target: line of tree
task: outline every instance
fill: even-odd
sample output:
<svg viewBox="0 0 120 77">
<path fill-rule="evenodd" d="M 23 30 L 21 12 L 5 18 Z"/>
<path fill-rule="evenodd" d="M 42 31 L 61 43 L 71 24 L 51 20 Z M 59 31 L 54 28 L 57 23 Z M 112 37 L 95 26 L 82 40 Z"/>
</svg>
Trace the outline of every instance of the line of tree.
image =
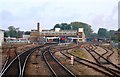
<svg viewBox="0 0 120 77">
<path fill-rule="evenodd" d="M 14 26 L 9 26 L 8 29 L 9 30 L 4 32 L 4 37 L 14 37 L 18 38 L 19 37 L 18 30 L 19 32 L 19 28 L 15 28 Z"/>
<path fill-rule="evenodd" d="M 93 33 L 93 30 L 91 29 L 91 25 L 87 24 L 88 23 L 78 22 L 72 22 L 69 24 L 66 23 L 56 24 L 53 29 L 58 28 L 60 28 L 62 30 L 78 30 L 78 28 L 84 28 L 84 31 L 86 38 L 90 38 L 90 40 L 94 40 L 96 37 L 98 39 L 99 38 L 111 40 L 117 42 L 118 42 L 117 35 L 115 33 L 117 32 L 114 30 L 110 30 L 108 31 L 107 29 L 103 28 L 99 28 L 98 32 L 97 33 Z"/>
<path fill-rule="evenodd" d="M 111 40 L 115 42 L 118 42 L 118 38 L 116 32 L 118 32 L 114 30 L 110 30 L 108 31 L 107 29 L 103 28 L 99 28 L 98 33 L 98 38 L 105 38 L 109 40 Z"/>
<path fill-rule="evenodd" d="M 28 35 L 30 35 L 30 31 L 25 31 L 27 32 L 21 31 L 20 32 L 19 28 L 16 28 L 13 26 L 9 26 L 7 31 L 4 31 L 4 37 L 8 37 L 21 38 L 23 34 Z"/>
</svg>

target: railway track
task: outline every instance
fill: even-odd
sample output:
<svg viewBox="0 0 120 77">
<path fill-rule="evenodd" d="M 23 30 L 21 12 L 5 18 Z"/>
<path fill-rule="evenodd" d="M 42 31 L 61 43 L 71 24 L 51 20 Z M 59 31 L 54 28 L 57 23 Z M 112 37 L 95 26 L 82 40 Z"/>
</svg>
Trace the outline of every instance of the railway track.
<svg viewBox="0 0 120 77">
<path fill-rule="evenodd" d="M 114 72 L 116 74 L 117 73 L 117 75 L 120 75 L 120 69 L 119 69 L 120 67 L 117 66 L 117 65 L 113 64 L 112 62 L 106 59 L 106 58 L 99 54 L 99 53 L 96 52 L 95 50 L 93 50 L 92 49 L 88 47 L 88 48 L 85 47 L 85 48 L 90 53 L 97 63 L 100 64 L 101 66 L 105 66 L 105 65 L 101 64 L 98 59 L 95 57 L 96 55 L 94 55 L 94 54 L 97 54 L 97 56 L 103 58 L 106 62 L 108 62 L 108 64 L 116 68 L 114 69 L 113 68 L 109 67 L 106 66 L 108 70 L 110 70 L 111 72 Z M 93 52 L 92 54 L 91 52 Z M 93 54 L 93 53 L 95 53 Z M 108 52 L 108 51 L 107 52 Z"/>
<path fill-rule="evenodd" d="M 61 54 L 62 54 L 68 58 L 70 59 L 71 54 L 73 56 L 74 56 L 74 60 L 77 62 L 87 66 L 96 70 L 97 71 L 109 76 L 120 76 L 119 72 L 120 74 L 120 72 L 117 71 L 117 75 L 114 71 L 113 73 L 114 69 L 112 72 L 111 69 L 106 68 L 108 67 L 102 66 L 101 65 L 88 60 L 78 57 L 72 54 L 68 52 L 61 52 Z"/>
<path fill-rule="evenodd" d="M 75 59 L 77 62 L 80 61 L 82 62 L 92 66 L 92 68 L 97 67 L 99 68 L 94 70 L 96 70 L 103 73 L 103 74 L 107 75 L 111 76 L 109 75 L 114 76 L 120 76 L 120 71 L 119 71 L 112 69 L 106 67 L 96 63 L 90 61 L 85 59 L 80 58 L 70 53 L 67 53 L 75 57 Z M 83 61 L 81 61 L 81 60 L 82 60 Z M 93 65 L 91 65 L 91 64 L 92 64 Z M 99 69 L 100 69 L 100 70 L 99 71 Z"/>
<path fill-rule="evenodd" d="M 17 56 L 8 64 L 7 65 L 2 71 L 0 75 L 0 77 L 10 77 L 8 76 L 17 77 L 23 77 L 25 69 L 26 64 L 29 57 L 35 50 L 46 46 L 51 45 L 51 43 L 49 43 L 39 46 L 37 46 L 27 50 L 20 54 L 19 55 L 16 53 Z"/>
<path fill-rule="evenodd" d="M 113 75 L 107 71 L 103 70 L 106 68 L 100 66 L 100 65 L 97 64 L 88 60 L 80 58 L 74 55 L 69 53 L 66 53 L 60 52 L 69 59 L 70 59 L 71 54 L 73 56 L 75 61 L 79 63 L 89 67 L 105 75 L 110 76 L 115 76 Z"/>
<path fill-rule="evenodd" d="M 7 51 L 7 54 L 5 62 L 0 72 L 1 73 L 2 73 L 4 69 L 8 66 L 11 61 L 18 55 L 16 51 L 16 47 L 9 47 Z M 15 54 L 13 58 L 12 56 L 11 58 L 10 53 L 13 48 L 14 50 L 14 54 Z"/>
<path fill-rule="evenodd" d="M 16 56 L 9 64 L 2 73 L 2 75 L 3 77 L 6 76 L 17 76 L 21 77 L 22 75 L 22 70 L 24 69 L 23 66 L 26 61 L 25 60 L 31 53 L 31 51 L 32 53 L 35 48 L 32 48 L 28 50 L 21 54 Z"/>
<path fill-rule="evenodd" d="M 88 47 L 87 49 L 85 46 L 85 48 L 89 53 L 92 52 L 96 54 L 98 56 L 102 58 L 111 65 L 117 69 L 120 70 L 120 67 L 116 65 L 104 57 L 99 54 L 99 53 L 92 49 Z M 96 57 L 92 54 L 90 55 L 93 55 L 93 59 L 94 58 Z"/>
<path fill-rule="evenodd" d="M 98 56 L 97 60 L 100 61 L 96 63 L 100 63 L 100 62 L 102 63 L 101 61 L 104 61 L 104 62 L 109 63 L 109 62 L 108 62 L 102 58 L 102 57 L 106 58 L 107 60 L 111 61 L 110 58 L 114 54 L 114 51 L 111 50 L 102 46 L 99 47 L 102 48 L 105 52 L 104 53 L 100 54 L 101 56 Z M 97 49 L 98 47 L 94 45 L 90 45 L 90 47 L 88 47 L 90 49 L 95 51 L 95 49 Z M 94 49 L 94 47 L 96 48 Z M 95 53 L 93 52 L 93 54 Z M 101 56 L 103 56 L 101 57 Z"/>
<path fill-rule="evenodd" d="M 43 57 L 46 63 L 55 77 L 64 76 L 76 77 L 75 76 L 75 75 L 65 67 L 55 58 L 49 50 L 47 50 L 43 53 Z"/>
<path fill-rule="evenodd" d="M 101 56 L 100 55 L 98 60 L 101 61 L 102 58 L 100 57 L 102 56 L 105 58 L 107 58 L 109 54 L 109 50 L 108 52 L 107 49 L 102 47 L 105 51 L 102 55 L 101 53 Z M 109 61 L 110 61 L 110 60 L 109 59 Z"/>
<path fill-rule="evenodd" d="M 68 52 L 68 51 L 63 53 L 62 50 L 68 50 L 72 48 L 67 48 L 65 49 L 60 49 L 57 51 L 61 51 L 59 52 L 65 56 L 70 59 L 70 55 L 74 56 L 75 58 L 73 59 L 77 62 L 87 66 L 96 70 L 97 71 L 98 71 L 106 75 L 111 76 L 120 76 L 119 72 L 120 74 L 120 72 L 106 67 L 96 63 L 90 61 L 82 58 L 80 58 Z M 75 48 L 75 47 L 74 46 L 74 48 Z M 55 53 L 55 52 L 54 51 L 54 53 Z M 68 54 L 69 54 L 69 55 L 68 56 Z M 96 67 L 96 68 L 95 69 L 95 67 Z"/>
<path fill-rule="evenodd" d="M 30 55 L 37 49 L 47 46 L 49 47 L 48 45 L 50 44 L 43 44 L 45 45 L 35 47 L 25 51 L 25 52 L 22 53 L 18 55 L 16 52 L 16 57 L 9 63 L 4 67 L 6 68 L 2 70 L 0 77 L 8 77 L 8 75 L 17 77 L 20 76 L 18 77 L 23 77 L 24 75 L 25 67 L 27 63 L 27 61 Z M 43 57 L 49 67 L 53 74 L 53 75 L 57 77 L 57 76 L 61 76 L 63 75 L 68 76 L 72 76 L 74 77 L 75 75 L 67 69 L 67 68 L 62 65 L 61 64 L 52 54 L 49 50 L 45 50 L 47 51 L 43 52 Z M 76 57 L 78 56 L 73 55 L 74 57 L 75 57 L 75 61 L 87 66 L 96 70 L 106 75 L 111 76 L 120 76 L 120 71 L 105 67 L 100 64 L 95 63 L 88 60 L 87 60 L 80 58 Z M 70 59 L 70 56 L 68 55 L 72 55 L 73 54 L 71 54 L 67 52 L 65 53 L 61 52 L 62 54 Z M 61 50 L 59 51 L 66 50 L 78 47 L 80 46 L 76 46 L 77 47 L 66 48 L 62 49 L 58 49 Z M 95 66 L 100 68 L 101 66 L 102 68 L 103 69 L 99 69 L 95 68 Z M 91 51 L 89 52 L 93 52 L 93 50 L 87 49 Z M 98 55 L 102 58 L 104 56 Z M 117 69 L 118 66 L 115 65 Z M 59 71 L 58 69 L 59 67 Z M 63 72 L 60 72 L 61 71 Z"/>
<path fill-rule="evenodd" d="M 106 60 L 107 58 L 110 62 L 110 58 L 114 53 L 114 51 L 103 47 L 102 48 L 107 52 L 105 53 L 112 52 L 110 53 L 107 55 L 106 56 Z"/>
</svg>

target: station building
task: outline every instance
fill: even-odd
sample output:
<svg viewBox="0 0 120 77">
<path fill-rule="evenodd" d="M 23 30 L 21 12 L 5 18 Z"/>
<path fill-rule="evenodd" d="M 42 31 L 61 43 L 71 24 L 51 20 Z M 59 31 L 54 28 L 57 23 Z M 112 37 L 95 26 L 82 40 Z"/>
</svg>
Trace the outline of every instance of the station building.
<svg viewBox="0 0 120 77">
<path fill-rule="evenodd" d="M 55 28 L 55 30 L 43 30 L 40 24 L 38 22 L 37 24 L 37 30 L 31 30 L 30 38 L 31 42 L 37 41 L 38 42 L 42 42 L 40 41 L 45 42 L 55 42 L 62 43 L 75 42 L 75 43 L 80 42 L 85 42 L 85 35 L 83 29 L 84 28 L 78 28 L 78 30 L 60 30 L 60 28 Z"/>
</svg>

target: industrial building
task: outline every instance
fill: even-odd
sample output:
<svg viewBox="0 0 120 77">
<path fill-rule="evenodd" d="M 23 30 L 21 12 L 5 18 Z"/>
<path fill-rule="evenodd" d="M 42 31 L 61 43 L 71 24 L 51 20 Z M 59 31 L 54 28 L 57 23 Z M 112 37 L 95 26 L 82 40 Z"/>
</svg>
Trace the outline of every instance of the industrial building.
<svg viewBox="0 0 120 77">
<path fill-rule="evenodd" d="M 43 30 L 40 24 L 38 22 L 37 24 L 37 30 L 31 30 L 30 38 L 31 42 L 36 42 L 34 41 L 41 42 L 55 42 L 62 43 L 73 42 L 77 43 L 78 42 L 85 42 L 85 35 L 83 29 L 84 28 L 78 28 L 78 30 L 60 30 L 60 28 L 55 28 L 55 30 Z"/>
</svg>

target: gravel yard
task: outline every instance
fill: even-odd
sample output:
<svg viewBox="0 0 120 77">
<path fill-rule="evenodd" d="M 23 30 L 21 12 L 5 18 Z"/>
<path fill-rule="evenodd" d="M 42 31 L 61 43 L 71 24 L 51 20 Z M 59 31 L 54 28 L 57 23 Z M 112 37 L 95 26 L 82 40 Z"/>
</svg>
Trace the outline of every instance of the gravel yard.
<svg viewBox="0 0 120 77">
<path fill-rule="evenodd" d="M 55 53 L 56 58 L 60 60 L 61 62 L 62 63 L 70 70 L 76 75 L 104 75 L 100 73 L 91 68 L 89 68 L 89 67 L 82 64 L 78 63 L 74 61 L 74 65 L 72 65 L 70 64 L 70 60 L 69 59 L 65 59 L 67 58 L 61 54 L 62 53 L 56 52 L 56 55 Z M 93 60 L 93 59 L 90 55 L 86 53 L 87 55 L 88 56 L 84 58 L 88 59 Z M 63 56 L 60 56 L 61 55 Z"/>
<path fill-rule="evenodd" d="M 103 74 L 99 72 L 98 72 L 91 68 L 82 64 L 78 63 L 74 61 L 74 63 L 72 66 L 70 63 L 70 59 L 68 59 L 59 52 L 61 51 L 56 50 L 57 48 L 60 49 L 70 47 L 75 46 L 77 45 L 72 44 L 74 45 L 61 45 L 51 48 L 51 52 L 53 52 L 53 55 L 64 65 L 76 75 L 84 75 L 82 76 L 88 75 L 92 75 L 103 76 Z M 46 75 L 49 76 L 47 75 L 51 76 L 52 74 L 50 70 L 46 64 L 42 56 L 42 53 L 44 48 L 39 50 L 38 50 L 32 53 L 28 60 L 26 67 L 25 74 L 25 75 L 29 77 L 29 76 L 33 75 L 34 76 L 42 76 Z M 67 51 L 77 56 L 93 62 L 95 62 L 94 58 L 84 49 L 86 48 L 78 48 L 74 49 L 71 49 Z M 20 53 L 32 47 L 37 46 L 35 45 L 32 44 L 28 45 L 18 45 L 17 48 L 17 53 Z M 117 57 L 118 55 L 116 50 L 114 50 L 115 52 L 110 58 L 113 63 L 114 61 L 114 64 L 118 64 L 118 57 Z M 7 50 L 7 48 L 5 48 L 2 54 L 2 64 L 4 64 L 5 59 L 7 55 L 6 56 Z M 99 54 L 103 54 L 105 52 L 101 47 L 97 47 L 97 49 L 95 49 Z M 16 55 L 14 53 L 14 51 L 12 48 L 11 51 L 10 55 L 12 56 Z"/>
<path fill-rule="evenodd" d="M 42 51 L 37 51 L 33 53 L 30 57 L 26 68 L 25 75 L 37 75 L 35 76 L 39 75 L 41 76 L 48 75 L 52 75 L 50 69 L 49 71 L 48 67 L 44 61 L 43 57 L 42 56 Z M 37 55 L 39 56 L 36 56 Z"/>
</svg>

